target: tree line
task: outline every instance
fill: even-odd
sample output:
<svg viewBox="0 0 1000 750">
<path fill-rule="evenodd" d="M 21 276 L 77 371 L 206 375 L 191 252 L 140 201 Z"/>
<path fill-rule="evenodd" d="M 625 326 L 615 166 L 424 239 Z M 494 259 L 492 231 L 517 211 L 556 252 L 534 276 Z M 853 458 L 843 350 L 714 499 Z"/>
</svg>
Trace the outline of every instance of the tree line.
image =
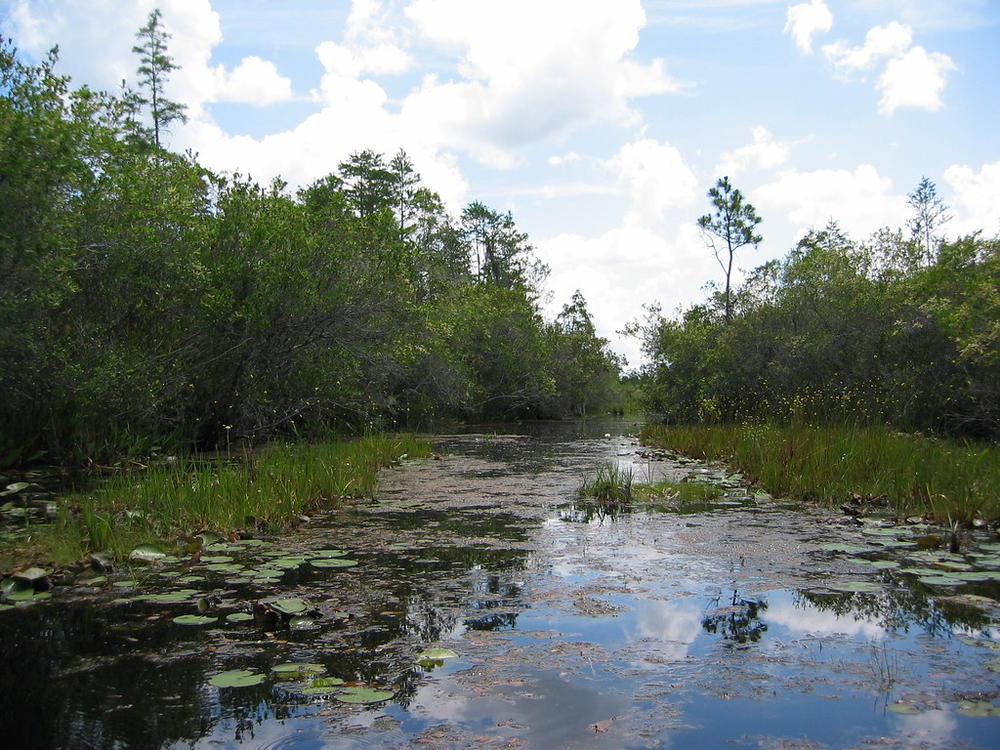
<svg viewBox="0 0 1000 750">
<path fill-rule="evenodd" d="M 573 415 L 618 406 L 618 375 L 622 364 L 596 333 L 584 299 L 577 293 L 553 322 L 539 314 L 545 269 L 511 216 L 475 201 L 453 218 L 402 150 L 390 157 L 367 150 L 353 154 L 322 179 L 294 192 L 279 180 L 265 186 L 244 175 L 217 175 L 199 164 L 195 155 L 174 153 L 161 146 L 167 125 L 184 111 L 163 97 L 162 84 L 172 67 L 157 13 L 139 33 L 140 90 L 110 93 L 72 87 L 69 78 L 56 74 L 57 49 L 37 65 L 24 62 L 9 40 L 0 46 L 0 466 L 40 458 L 71 461 L 174 446 L 211 447 L 233 440 L 423 424 L 441 418 L 492 419 Z"/>
<path fill-rule="evenodd" d="M 725 177 L 708 193 L 716 212 L 698 220 L 727 275 L 723 291 L 711 285 L 708 299 L 668 318 L 656 306 L 629 331 L 640 336 L 651 363 L 642 374 L 649 406 L 665 413 L 670 421 L 721 423 L 776 421 L 783 422 L 882 424 L 952 436 L 994 439 L 1000 436 L 1000 240 L 977 233 L 946 241 L 940 233 L 950 214 L 926 177 L 908 198 L 913 215 L 905 228 L 884 229 L 861 241 L 851 237 L 835 222 L 808 232 L 785 257 L 753 268 L 739 286 L 729 285 L 734 250 L 761 241 L 755 229 L 762 219 Z"/>
</svg>

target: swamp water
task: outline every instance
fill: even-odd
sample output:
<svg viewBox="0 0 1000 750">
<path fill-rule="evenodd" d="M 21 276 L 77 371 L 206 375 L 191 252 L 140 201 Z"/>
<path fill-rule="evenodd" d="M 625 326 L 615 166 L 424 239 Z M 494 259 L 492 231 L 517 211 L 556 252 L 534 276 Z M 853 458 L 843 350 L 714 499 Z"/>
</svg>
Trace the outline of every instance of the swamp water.
<svg viewBox="0 0 1000 750">
<path fill-rule="evenodd" d="M 141 564 L 80 585 L 59 587 L 45 600 L 0 611 L 0 745 L 9 748 L 356 748 L 375 747 L 646 748 L 1000 748 L 1000 546 L 988 538 L 967 538 L 959 554 L 926 546 L 933 529 L 856 522 L 832 509 L 796 508 L 748 490 L 716 468 L 661 455 L 642 457 L 629 421 L 527 425 L 520 435 L 459 435 L 435 439 L 441 459 L 407 463 L 382 473 L 377 499 L 313 519 L 306 529 L 269 543 L 212 544 L 195 565 Z M 726 493 L 711 505 L 605 507 L 576 499 L 583 478 L 611 460 L 632 467 L 637 479 L 684 478 L 721 484 Z"/>
</svg>

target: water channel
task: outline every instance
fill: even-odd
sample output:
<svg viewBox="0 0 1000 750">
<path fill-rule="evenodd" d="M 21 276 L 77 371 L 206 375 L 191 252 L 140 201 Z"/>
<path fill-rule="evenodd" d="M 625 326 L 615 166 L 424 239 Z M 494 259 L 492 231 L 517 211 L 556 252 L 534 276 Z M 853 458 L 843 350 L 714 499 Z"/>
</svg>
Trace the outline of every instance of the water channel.
<svg viewBox="0 0 1000 750">
<path fill-rule="evenodd" d="M 796 507 L 747 488 L 718 467 L 645 452 L 632 436 L 639 425 L 622 420 L 523 425 L 434 438 L 437 457 L 385 470 L 376 498 L 317 518 L 285 539 L 216 542 L 202 560 L 188 567 L 143 565 L 55 590 L 45 601 L 0 612 L 0 743 L 7 748 L 647 748 L 1000 748 L 1000 548 L 994 539 L 970 534 L 957 554 L 922 543 L 934 530 L 855 519 L 836 508 Z M 577 497 L 583 477 L 610 461 L 631 467 L 637 480 L 666 478 L 719 483 L 725 494 L 710 504 L 603 506 Z"/>
</svg>

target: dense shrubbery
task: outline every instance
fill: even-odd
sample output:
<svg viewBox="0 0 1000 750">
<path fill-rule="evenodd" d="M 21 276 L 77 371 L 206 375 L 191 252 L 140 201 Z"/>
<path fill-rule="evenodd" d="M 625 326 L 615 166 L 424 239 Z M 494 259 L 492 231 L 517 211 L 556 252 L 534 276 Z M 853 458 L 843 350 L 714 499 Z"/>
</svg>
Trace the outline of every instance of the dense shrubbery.
<svg viewBox="0 0 1000 750">
<path fill-rule="evenodd" d="M 835 223 L 806 235 L 786 258 L 759 266 L 732 295 L 732 317 L 727 321 L 722 293 L 670 320 L 655 310 L 638 329 L 652 363 L 645 374 L 650 405 L 675 422 L 732 423 L 770 421 L 821 424 L 885 424 L 955 436 L 996 439 L 1000 434 L 1000 241 L 973 234 L 949 243 L 931 236 L 917 216 L 911 236 L 885 229 L 866 242 L 852 241 Z"/>
<path fill-rule="evenodd" d="M 39 457 L 80 460 L 169 445 L 206 446 L 320 429 L 353 430 L 382 425 L 415 425 L 440 417 L 497 418 L 574 414 L 616 405 L 619 363 L 596 335 L 583 299 L 577 295 L 556 322 L 543 322 L 536 302 L 544 270 L 510 216 L 473 202 L 457 220 L 446 213 L 438 196 L 423 185 L 403 152 L 390 160 L 368 151 L 353 155 L 329 176 L 292 195 L 280 182 L 264 188 L 247 178 L 212 174 L 191 157 L 162 150 L 136 118 L 141 99 L 76 90 L 54 72 L 55 54 L 37 66 L 26 65 L 7 42 L 0 51 L 0 466 Z"/>
</svg>

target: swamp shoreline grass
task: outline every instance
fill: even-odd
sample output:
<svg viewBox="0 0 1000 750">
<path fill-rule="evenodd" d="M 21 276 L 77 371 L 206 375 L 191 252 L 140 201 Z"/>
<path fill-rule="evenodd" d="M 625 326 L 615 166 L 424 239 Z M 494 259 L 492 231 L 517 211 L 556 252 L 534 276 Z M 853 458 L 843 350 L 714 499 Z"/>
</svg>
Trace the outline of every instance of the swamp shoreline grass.
<svg viewBox="0 0 1000 750">
<path fill-rule="evenodd" d="M 901 433 L 886 427 L 735 425 L 645 425 L 640 435 L 642 442 L 650 446 L 673 450 L 693 458 L 723 461 L 774 496 L 832 503 L 842 502 L 855 496 L 884 500 L 897 516 L 924 515 L 935 520 L 965 525 L 976 519 L 994 523 L 1000 520 L 1000 447 L 994 444 L 960 442 L 914 434 Z"/>
<path fill-rule="evenodd" d="M 0 571 L 30 563 L 69 565 L 94 552 L 109 552 L 117 560 L 125 560 L 136 547 L 149 543 L 168 549 L 181 547 L 196 533 L 207 530 L 224 535 L 254 535 L 280 532 L 298 523 L 301 517 L 317 510 L 332 508 L 349 498 L 370 496 L 375 488 L 379 470 L 404 458 L 428 457 L 432 452 L 428 441 L 411 435 L 376 435 L 355 439 L 313 443 L 273 444 L 252 453 L 208 459 L 185 457 L 161 461 L 147 468 L 124 470 L 101 483 L 92 491 L 59 496 L 56 521 L 32 524 L 0 548 Z"/>
</svg>

